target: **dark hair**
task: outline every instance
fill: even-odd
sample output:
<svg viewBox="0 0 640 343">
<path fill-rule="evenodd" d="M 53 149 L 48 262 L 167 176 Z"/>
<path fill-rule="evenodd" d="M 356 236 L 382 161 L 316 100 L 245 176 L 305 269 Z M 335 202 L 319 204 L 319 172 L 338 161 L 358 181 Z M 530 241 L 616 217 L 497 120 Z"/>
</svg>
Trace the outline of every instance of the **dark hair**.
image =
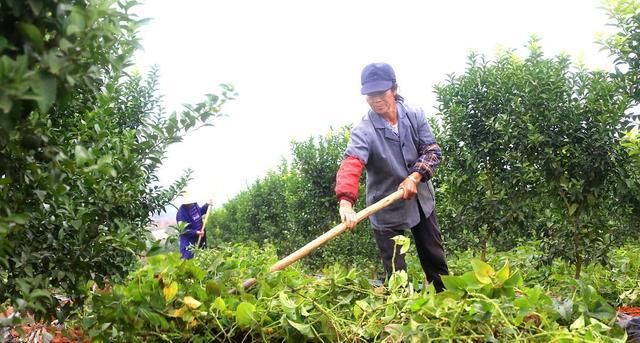
<svg viewBox="0 0 640 343">
<path fill-rule="evenodd" d="M 395 101 L 400 102 L 404 102 L 405 99 L 401 95 L 397 93 L 397 90 L 398 86 L 396 82 L 395 81 L 392 85 L 391 90 L 392 90 L 396 93 L 394 97 Z"/>
</svg>

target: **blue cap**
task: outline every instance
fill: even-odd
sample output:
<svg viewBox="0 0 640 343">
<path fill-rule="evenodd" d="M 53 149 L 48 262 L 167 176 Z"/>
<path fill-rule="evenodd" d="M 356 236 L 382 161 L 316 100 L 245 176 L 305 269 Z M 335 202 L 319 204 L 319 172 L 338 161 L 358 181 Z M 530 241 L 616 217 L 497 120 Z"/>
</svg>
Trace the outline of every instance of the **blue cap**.
<svg viewBox="0 0 640 343">
<path fill-rule="evenodd" d="M 361 76 L 361 95 L 377 92 L 385 91 L 391 88 L 396 82 L 396 76 L 392 67 L 386 63 L 373 63 L 364 67 Z"/>
</svg>

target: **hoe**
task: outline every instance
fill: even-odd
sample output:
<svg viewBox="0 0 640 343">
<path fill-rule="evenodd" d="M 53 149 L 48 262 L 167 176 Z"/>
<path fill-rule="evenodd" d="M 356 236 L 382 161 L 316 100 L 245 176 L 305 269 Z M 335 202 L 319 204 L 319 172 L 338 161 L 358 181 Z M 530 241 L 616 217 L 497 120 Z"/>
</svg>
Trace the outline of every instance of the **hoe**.
<svg viewBox="0 0 640 343">
<path fill-rule="evenodd" d="M 345 224 L 341 223 L 331 229 L 299 249 L 284 258 L 280 260 L 270 267 L 269 271 L 272 272 L 280 271 L 293 263 L 306 256 L 329 241 L 343 233 L 348 229 Z M 358 223 L 403 197 L 404 189 L 398 189 L 398 190 L 368 207 L 358 212 L 356 216 L 356 222 Z M 257 281 L 256 278 L 251 278 L 244 281 L 242 285 L 245 290 L 255 285 Z M 236 289 L 231 289 L 228 293 L 235 293 Z"/>
</svg>

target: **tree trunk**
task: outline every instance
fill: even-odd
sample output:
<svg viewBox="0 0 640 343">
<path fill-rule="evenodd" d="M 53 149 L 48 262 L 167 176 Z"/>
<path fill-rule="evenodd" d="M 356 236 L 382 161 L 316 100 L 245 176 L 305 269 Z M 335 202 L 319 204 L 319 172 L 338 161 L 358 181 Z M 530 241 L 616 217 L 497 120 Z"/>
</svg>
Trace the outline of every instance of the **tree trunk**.
<svg viewBox="0 0 640 343">
<path fill-rule="evenodd" d="M 575 265 L 576 269 L 574 278 L 578 279 L 580 278 L 582 263 L 582 259 L 580 247 L 580 235 L 576 233 L 574 237 L 575 259 Z"/>
<path fill-rule="evenodd" d="M 583 260 L 582 258 L 581 243 L 580 224 L 579 219 L 580 218 L 576 215 L 571 216 L 571 221 L 573 225 L 574 229 L 574 250 L 575 262 L 576 270 L 574 278 L 579 280 L 580 276 Z"/>
<path fill-rule="evenodd" d="M 484 240 L 481 247 L 481 254 L 480 259 L 484 262 L 488 261 L 487 260 L 487 256 L 488 242 L 489 242 L 492 235 L 492 230 L 488 229 Z"/>
</svg>

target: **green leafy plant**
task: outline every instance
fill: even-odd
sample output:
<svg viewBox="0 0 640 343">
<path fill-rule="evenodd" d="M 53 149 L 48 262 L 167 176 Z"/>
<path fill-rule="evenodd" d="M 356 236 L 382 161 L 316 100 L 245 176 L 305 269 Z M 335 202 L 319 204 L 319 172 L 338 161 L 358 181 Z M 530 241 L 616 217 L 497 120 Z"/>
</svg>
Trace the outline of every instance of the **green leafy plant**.
<svg viewBox="0 0 640 343">
<path fill-rule="evenodd" d="M 537 38 L 528 43 L 528 56 L 522 60 L 512 51 L 500 53 L 493 62 L 481 56 L 470 55 L 468 68 L 463 75 L 453 76 L 444 84 L 436 87 L 445 131 L 445 154 L 449 155 L 450 172 L 446 177 L 449 207 L 454 206 L 466 213 L 461 227 L 481 237 L 483 248 L 492 236 L 496 241 L 535 236 L 541 237 L 548 257 L 561 256 L 572 262 L 576 268 L 574 276 L 579 277 L 586 258 L 597 260 L 605 255 L 589 253 L 594 250 L 604 252 L 623 232 L 623 218 L 616 222 L 608 219 L 613 212 L 621 218 L 626 214 L 624 206 L 614 205 L 617 195 L 615 186 L 628 160 L 628 154 L 621 153 L 620 144 L 630 100 L 607 73 L 587 70 L 579 66 L 573 66 L 568 56 L 545 58 Z M 532 213 L 522 209 L 527 207 L 538 210 Z"/>
<path fill-rule="evenodd" d="M 54 316 L 63 322 L 74 307 L 81 307 L 91 283 L 101 286 L 124 278 L 150 246 L 149 227 L 151 214 L 161 211 L 181 190 L 189 179 L 189 171 L 168 187 L 157 186 L 157 173 L 169 145 L 179 142 L 187 132 L 209 124 L 222 115 L 222 106 L 236 94 L 230 86 L 224 84 L 219 95 L 206 95 L 204 101 L 172 114 L 164 114 L 157 91 L 157 70 L 152 69 L 146 78 L 133 71 L 125 71 L 137 46 L 136 32 L 142 22 L 129 12 L 136 2 L 100 2 L 35 0 L 26 2 L 0 1 L 0 305 L 11 304 L 17 312 L 34 314 L 38 318 Z M 61 308 L 55 296 L 67 297 L 71 299 Z"/>
<path fill-rule="evenodd" d="M 211 250 L 198 251 L 194 260 L 181 260 L 178 254 L 153 256 L 122 285 L 115 286 L 112 292 L 93 294 L 80 323 L 94 341 L 128 342 L 181 341 L 268 341 L 313 342 L 422 341 L 436 338 L 454 341 L 478 341 L 547 342 L 551 340 L 572 341 L 624 342 L 624 332 L 611 325 L 615 312 L 591 286 L 573 281 L 579 288 L 564 300 L 555 299 L 539 286 L 528 288 L 523 281 L 521 272 L 512 270 L 510 263 L 497 270 L 479 260 L 472 260 L 473 270 L 459 276 L 444 276 L 448 291 L 437 294 L 431 286 L 419 291 L 410 287 L 405 271 L 394 273 L 387 289 L 373 288 L 361 272 L 338 265 L 328 267 L 312 276 L 306 275 L 294 265 L 278 273 L 269 273 L 268 268 L 276 259 L 274 247 L 268 246 L 260 253 L 255 244 L 245 245 L 220 245 Z M 243 279 L 256 276 L 259 282 L 253 289 L 245 290 L 238 288 Z"/>
<path fill-rule="evenodd" d="M 349 130 L 345 127 L 338 130 L 330 130 L 325 136 L 313 137 L 304 141 L 294 141 L 291 145 L 292 161 L 286 161 L 225 204 L 222 208 L 212 214 L 209 234 L 213 239 L 228 242 L 239 242 L 250 240 L 260 243 L 270 243 L 276 247 L 280 255 L 286 255 L 296 250 L 337 224 L 339 219 L 336 199 L 334 191 L 335 177 L 347 143 Z M 365 266 L 374 265 L 378 255 L 368 222 L 363 222 L 354 232 L 338 237 L 322 249 L 313 253 L 304 263 L 313 267 L 317 267 L 338 262 L 347 262 Z M 360 193 L 359 206 L 364 206 L 364 189 Z"/>
</svg>

